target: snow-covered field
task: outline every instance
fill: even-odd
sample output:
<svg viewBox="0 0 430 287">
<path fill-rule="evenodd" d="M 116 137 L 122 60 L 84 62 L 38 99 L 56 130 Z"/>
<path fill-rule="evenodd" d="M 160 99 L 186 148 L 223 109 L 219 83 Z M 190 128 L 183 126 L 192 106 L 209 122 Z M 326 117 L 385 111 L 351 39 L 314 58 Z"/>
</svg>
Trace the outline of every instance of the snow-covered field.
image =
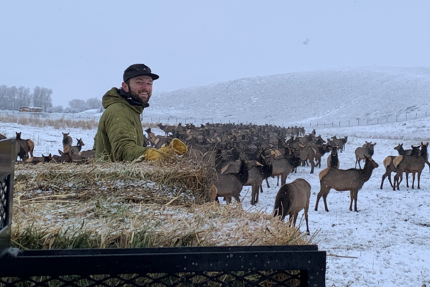
<svg viewBox="0 0 430 287">
<path fill-rule="evenodd" d="M 314 211 L 316 198 L 319 188 L 318 174 L 325 166 L 327 154 L 322 161 L 323 167 L 315 169 L 314 175 L 309 173 L 310 167 L 300 167 L 296 174 L 289 175 L 287 183 L 299 177 L 307 180 L 311 185 L 311 205 L 309 215 L 311 235 L 317 233 L 315 238 L 320 250 L 324 250 L 328 253 L 326 279 L 326 286 L 430 286 L 430 174 L 428 166 L 424 168 L 421 178 L 421 189 L 406 188 L 404 180 L 399 191 L 393 191 L 386 178 L 382 191 L 380 188 L 381 178 L 385 170 L 382 163 L 384 158 L 389 155 L 396 155 L 395 146 L 402 142 L 405 148 L 430 141 L 430 116 L 419 119 L 401 121 L 376 125 L 332 128 L 316 128 L 316 133 L 325 139 L 335 135 L 339 137 L 348 136 L 345 152 L 339 154 L 341 169 L 354 168 L 355 159 L 354 150 L 366 141 L 376 142 L 374 160 L 380 165 L 374 171 L 370 179 L 358 193 L 358 212 L 349 212 L 349 191 L 339 192 L 332 190 L 327 199 L 330 212 L 326 212 L 321 201 L 318 211 Z M 0 133 L 12 136 L 21 130 L 23 138 L 31 138 L 35 143 L 35 155 L 54 153 L 61 149 L 62 132 L 69 132 L 73 139 L 82 138 L 86 145 L 83 149 L 91 149 L 95 130 L 70 129 L 66 131 L 5 123 L 0 123 Z M 263 184 L 264 193 L 260 195 L 260 200 L 256 206 L 250 206 L 250 187 L 245 187 L 241 193 L 243 207 L 250 210 L 263 210 L 271 214 L 277 190 L 276 179 L 269 179 L 270 188 Z M 344 93 L 342 100 L 332 103 L 331 118 L 347 119 L 348 111 L 355 111 L 349 116 L 354 117 L 361 111 L 356 111 L 353 104 L 345 108 L 346 103 L 353 103 L 357 93 Z M 255 115 L 251 113 L 243 113 L 239 119 L 243 122 L 255 122 Z M 204 114 L 191 104 L 186 112 L 197 117 Z M 389 112 L 401 116 L 407 115 L 407 109 L 393 108 Z M 403 80 L 408 86 L 412 76 L 403 78 L 399 76 L 395 78 L 400 87 Z M 323 79 L 318 79 L 321 89 L 329 88 L 330 83 L 325 85 Z M 421 109 L 416 98 L 411 95 L 408 100 Z M 320 109 L 315 105 L 313 117 L 318 117 Z M 188 98 L 181 97 L 183 104 L 192 101 L 192 97 Z M 299 117 L 299 112 L 291 113 L 291 117 L 295 119 Z M 382 105 L 385 99 L 375 99 L 378 105 Z M 297 81 L 296 89 L 300 89 L 302 81 Z M 209 110 L 205 113 L 209 115 L 213 112 Z M 295 107 L 290 107 L 292 111 L 296 111 Z M 415 90 L 422 90 L 419 85 Z M 384 102 L 392 100 L 387 97 Z M 366 112 L 362 110 L 363 118 Z M 353 81 L 351 76 L 348 81 Z M 305 231 L 305 226 L 300 227 Z"/>
</svg>

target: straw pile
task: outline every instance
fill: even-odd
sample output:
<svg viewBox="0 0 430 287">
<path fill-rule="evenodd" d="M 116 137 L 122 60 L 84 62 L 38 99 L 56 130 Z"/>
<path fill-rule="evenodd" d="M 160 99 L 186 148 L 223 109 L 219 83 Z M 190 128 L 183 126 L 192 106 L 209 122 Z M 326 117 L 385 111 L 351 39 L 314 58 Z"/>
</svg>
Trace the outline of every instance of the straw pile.
<svg viewBox="0 0 430 287">
<path fill-rule="evenodd" d="M 311 244 L 311 240 L 295 228 L 289 228 L 287 224 L 262 212 L 250 212 L 243 210 L 240 204 L 222 205 L 209 201 L 209 192 L 213 170 L 194 160 L 179 158 L 173 161 L 166 161 L 126 163 L 94 163 L 85 165 L 67 164 L 15 165 L 15 178 L 12 235 L 13 246 L 24 249 L 99 248 L 156 247 L 189 246 L 269 245 Z"/>
</svg>

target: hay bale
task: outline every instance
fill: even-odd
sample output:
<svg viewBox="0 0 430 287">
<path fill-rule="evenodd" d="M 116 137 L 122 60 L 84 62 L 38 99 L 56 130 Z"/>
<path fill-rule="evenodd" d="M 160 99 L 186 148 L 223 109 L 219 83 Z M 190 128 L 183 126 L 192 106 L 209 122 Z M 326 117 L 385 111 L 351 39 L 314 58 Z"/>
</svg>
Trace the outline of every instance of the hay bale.
<svg viewBox="0 0 430 287">
<path fill-rule="evenodd" d="M 257 245 L 311 244 L 311 239 L 307 239 L 297 228 L 289 228 L 288 224 L 261 212 L 256 211 L 252 212 L 243 210 L 240 204 L 223 205 L 208 202 L 213 170 L 198 162 L 183 158 L 165 161 L 130 163 L 93 163 L 85 165 L 66 164 L 16 165 L 12 234 L 13 245 L 20 248 L 41 249 L 66 248 L 116 248 L 139 247 L 198 246 Z"/>
</svg>

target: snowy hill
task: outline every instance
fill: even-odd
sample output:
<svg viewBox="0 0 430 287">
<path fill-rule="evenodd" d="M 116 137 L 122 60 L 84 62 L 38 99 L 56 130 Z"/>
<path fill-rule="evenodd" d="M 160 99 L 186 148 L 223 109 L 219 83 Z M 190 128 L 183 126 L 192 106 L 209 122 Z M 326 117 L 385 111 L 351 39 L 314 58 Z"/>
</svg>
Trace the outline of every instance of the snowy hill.
<svg viewBox="0 0 430 287">
<path fill-rule="evenodd" d="M 395 121 L 396 117 L 424 117 L 429 107 L 427 99 L 430 94 L 430 68 L 370 68 L 357 68 L 282 74 L 262 77 L 246 78 L 199 87 L 195 87 L 169 92 L 157 93 L 156 81 L 154 87 L 155 92 L 151 100 L 151 107 L 144 111 L 146 116 L 166 118 L 171 117 L 184 118 L 188 117 L 203 118 L 212 118 L 214 122 L 239 121 L 243 122 L 248 121 L 258 124 L 265 124 L 290 125 L 297 124 L 304 125 L 318 122 L 361 121 L 378 118 L 389 122 Z"/>
</svg>

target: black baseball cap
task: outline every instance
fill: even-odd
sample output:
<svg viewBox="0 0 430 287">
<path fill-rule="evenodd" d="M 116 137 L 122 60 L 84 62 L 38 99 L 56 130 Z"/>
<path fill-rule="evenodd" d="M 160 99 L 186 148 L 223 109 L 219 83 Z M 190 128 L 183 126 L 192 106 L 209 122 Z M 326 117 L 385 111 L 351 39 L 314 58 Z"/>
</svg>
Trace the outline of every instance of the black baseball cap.
<svg viewBox="0 0 430 287">
<path fill-rule="evenodd" d="M 134 64 L 130 66 L 124 71 L 123 77 L 123 81 L 125 82 L 130 79 L 137 76 L 141 76 L 143 75 L 151 77 L 154 80 L 158 79 L 160 77 L 156 74 L 151 73 L 151 69 L 147 66 L 143 64 Z"/>
</svg>

